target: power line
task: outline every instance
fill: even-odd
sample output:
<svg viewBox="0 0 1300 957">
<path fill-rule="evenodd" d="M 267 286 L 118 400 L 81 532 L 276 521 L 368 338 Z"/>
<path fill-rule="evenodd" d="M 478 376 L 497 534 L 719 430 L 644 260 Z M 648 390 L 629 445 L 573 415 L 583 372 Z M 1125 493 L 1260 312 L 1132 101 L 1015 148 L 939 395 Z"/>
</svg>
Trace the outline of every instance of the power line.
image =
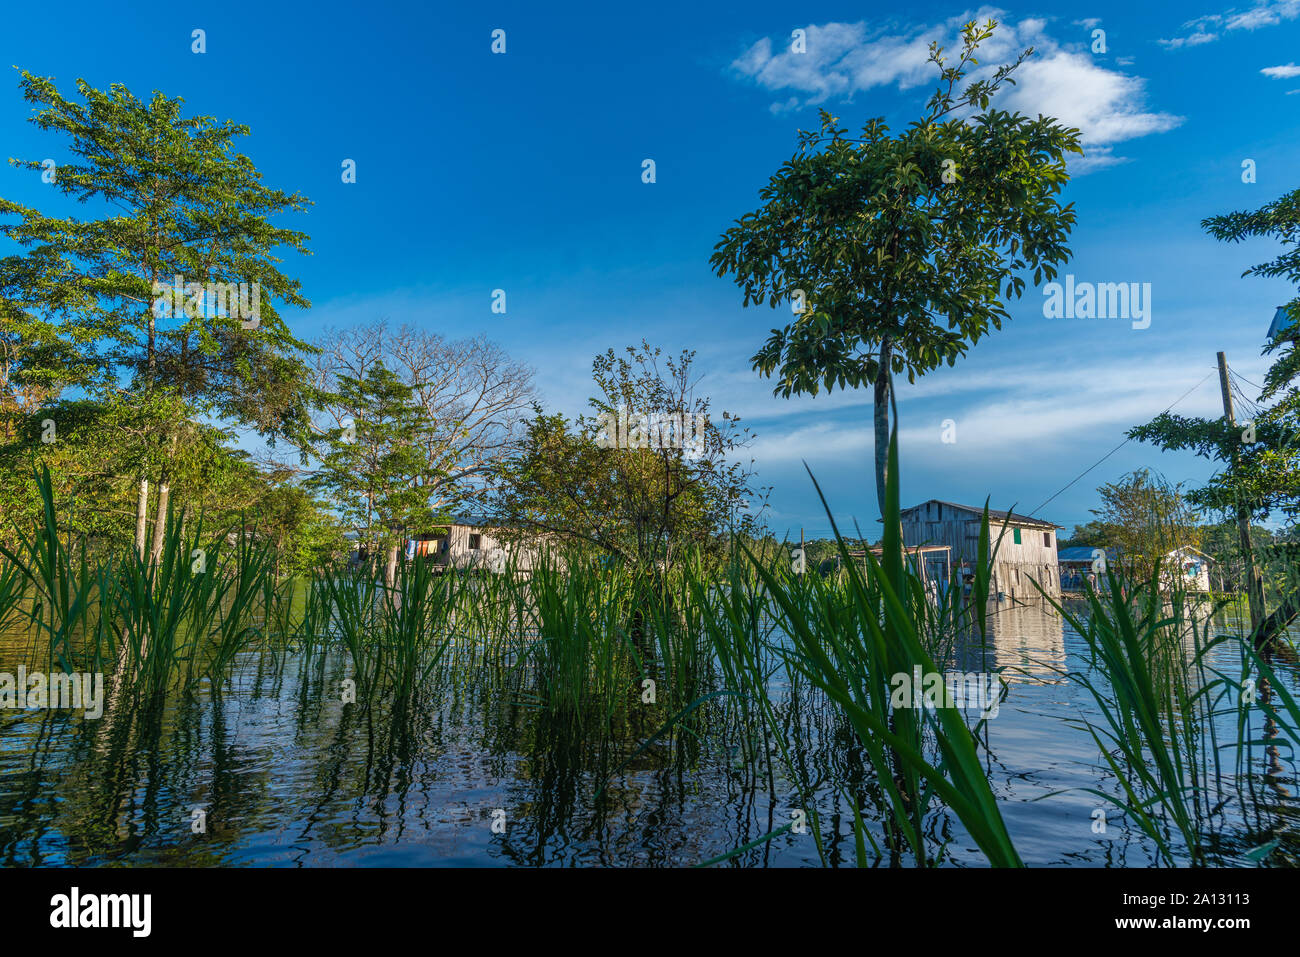
<svg viewBox="0 0 1300 957">
<path fill-rule="evenodd" d="M 1057 497 L 1075 484 L 1081 479 L 1133 440 L 1131 435 L 1092 465 L 1077 476 L 1070 482 L 1029 513 L 1026 517 L 1032 517 Z M 1159 414 L 1164 414 L 1171 410 L 1216 374 L 1212 371 Z"/>
<path fill-rule="evenodd" d="M 1262 391 L 1263 387 L 1234 371 L 1229 365 L 1229 371 L 1231 375 L 1243 381 L 1249 385 Z"/>
<path fill-rule="evenodd" d="M 1250 382 L 1243 377 L 1238 375 L 1229 368 L 1230 377 L 1235 388 L 1244 394 L 1245 390 L 1245 386 L 1249 385 L 1252 388 L 1259 388 L 1254 383 Z"/>
<path fill-rule="evenodd" d="M 1070 482 L 1029 513 L 1026 517 L 1032 517 L 1088 474 L 1133 440 L 1130 436 L 1077 476 Z M 1198 389 L 1217 373 L 1217 369 L 1212 371 L 1167 407 L 1160 414 L 1167 413 Z M 816 532 L 822 530 L 813 528 L 805 531 Z"/>
<path fill-rule="evenodd" d="M 1244 391 L 1234 382 L 1230 382 L 1230 389 L 1241 405 L 1252 419 L 1259 413 L 1260 408 L 1256 402 L 1248 397 Z"/>
</svg>

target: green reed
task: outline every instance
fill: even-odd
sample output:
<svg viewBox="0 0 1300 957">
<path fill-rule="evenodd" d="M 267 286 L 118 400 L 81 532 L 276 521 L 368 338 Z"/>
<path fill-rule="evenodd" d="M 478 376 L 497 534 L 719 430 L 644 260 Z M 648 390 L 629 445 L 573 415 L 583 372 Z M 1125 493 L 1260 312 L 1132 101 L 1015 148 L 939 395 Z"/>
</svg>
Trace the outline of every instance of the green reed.
<svg viewBox="0 0 1300 957">
<path fill-rule="evenodd" d="M 1121 810 L 1150 839 L 1164 863 L 1176 864 L 1185 854 L 1192 864 L 1208 863 L 1207 833 L 1209 820 L 1221 805 L 1210 801 L 1224 786 L 1213 720 L 1228 688 L 1222 676 L 1211 678 L 1210 659 L 1221 647 L 1246 645 L 1238 636 L 1210 636 L 1210 615 L 1198 623 L 1189 606 L 1189 598 L 1177 571 L 1169 575 L 1157 561 L 1148 578 L 1135 578 L 1127 569 L 1110 567 L 1100 588 L 1085 585 L 1086 616 L 1074 614 L 1059 602 L 1051 600 L 1058 613 L 1085 639 L 1089 658 L 1089 672 L 1070 672 L 1064 676 L 1089 691 L 1101 720 L 1079 723 L 1091 735 L 1122 793 L 1115 795 L 1096 788 L 1083 789 Z"/>
<path fill-rule="evenodd" d="M 383 703 L 395 722 L 416 722 L 442 699 L 508 712 L 511 731 L 570 788 L 592 795 L 598 821 L 620 776 L 631 767 L 689 769 L 714 747 L 726 753 L 775 807 L 807 810 L 819 854 L 830 858 L 827 802 L 846 805 L 857 862 L 943 864 L 946 851 L 933 835 L 935 821 L 949 810 L 993 866 L 1021 864 L 981 760 L 980 731 L 951 701 L 929 709 L 894 704 L 893 680 L 918 668 L 933 675 L 963 635 L 986 639 L 990 573 L 997 545 L 985 510 L 970 593 L 955 570 L 946 589 L 936 589 L 902 544 L 896 438 L 891 443 L 882 549 L 858 564 L 835 527 L 842 570 L 833 576 L 798 575 L 735 542 L 728 560 L 709 562 L 691 551 L 667 569 L 600 566 L 576 549 L 545 554 L 527 570 L 511 562 L 496 572 L 438 567 L 421 557 L 400 560 L 392 584 L 342 568 L 319 569 L 307 580 L 277 581 L 271 550 L 254 530 L 213 531 L 173 513 L 152 533 L 146 551 L 94 557 L 84 544 L 59 536 L 48 474 L 39 477 L 46 508 L 41 523 L 0 553 L 0 618 L 23 625 L 62 669 L 112 671 L 119 689 L 149 696 L 206 680 L 218 691 L 248 651 L 279 667 L 293 654 L 320 677 L 351 676 L 362 708 Z M 1095 698 L 1100 719 L 1084 724 L 1122 790 L 1118 796 L 1092 790 L 1134 819 L 1165 862 L 1205 863 L 1223 781 L 1213 716 L 1235 708 L 1252 670 L 1266 678 L 1274 692 L 1260 707 L 1280 731 L 1270 745 L 1295 744 L 1300 712 L 1263 657 L 1242 651 L 1242 675 L 1227 676 L 1210 669 L 1211 656 L 1242 643 L 1197 623 L 1176 587 L 1172 596 L 1157 574 L 1145 585 L 1112 573 L 1101 592 L 1089 591 L 1086 617 L 1052 603 L 1084 640 L 1093 669 L 1075 679 Z M 732 862 L 792 830 L 784 823 L 704 863 Z M 394 740 L 409 741 L 411 728 L 392 727 Z"/>
<path fill-rule="evenodd" d="M 847 601 L 836 601 L 832 591 L 818 582 L 804 585 L 759 567 L 766 590 L 780 611 L 780 622 L 792 645 L 785 653 L 788 669 L 805 676 L 845 713 L 866 753 L 882 797 L 880 809 L 892 832 L 909 849 L 918 867 L 933 863 L 924 832 L 924 819 L 935 798 L 951 809 L 993 866 L 1017 866 L 1021 864 L 978 756 L 977 739 L 959 709 L 946 702 L 932 709 L 893 706 L 890 681 L 897 675 L 910 675 L 917 665 L 928 675 L 939 670 L 929 650 L 926 629 L 938 620 L 929 610 L 924 577 L 908 566 L 902 538 L 896 433 L 890 438 L 881 561 L 868 550 L 865 567 L 857 567 L 822 495 L 846 572 Z M 865 824 L 860 814 L 854 819 L 860 865 L 866 863 Z M 982 524 L 979 566 L 990 565 L 987 510 Z"/>
<path fill-rule="evenodd" d="M 48 661 L 64 670 L 107 671 L 123 686 L 148 694 L 205 678 L 220 682 L 235 655 L 259 637 L 253 621 L 265 603 L 258 600 L 272 568 L 268 549 L 245 536 L 205 535 L 201 518 L 187 531 L 185 518 L 170 509 L 161 528 L 152 530 L 142 554 L 130 548 L 118 556 L 90 558 L 86 543 L 74 544 L 59 535 L 50 476 L 47 469 L 36 476 L 43 503 L 42 521 L 32 533 L 15 527 L 15 548 L 0 547 L 10 566 L 0 576 L 0 602 L 22 594 L 20 617 L 47 649 Z M 158 559 L 151 558 L 157 536 Z"/>
</svg>

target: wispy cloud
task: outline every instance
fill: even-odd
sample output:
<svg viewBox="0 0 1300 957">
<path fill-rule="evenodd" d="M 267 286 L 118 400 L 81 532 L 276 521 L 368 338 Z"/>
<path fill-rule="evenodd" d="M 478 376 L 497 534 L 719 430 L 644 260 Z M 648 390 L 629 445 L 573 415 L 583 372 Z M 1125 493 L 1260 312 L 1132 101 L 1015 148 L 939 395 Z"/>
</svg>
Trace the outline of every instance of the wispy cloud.
<svg viewBox="0 0 1300 957">
<path fill-rule="evenodd" d="M 1239 29 L 1252 30 L 1279 24 L 1284 20 L 1292 20 L 1300 16 L 1300 0 L 1266 0 L 1243 12 L 1232 12 L 1226 15 L 1224 29 L 1230 31 Z"/>
<path fill-rule="evenodd" d="M 929 377 L 900 391 L 900 444 L 912 466 L 929 468 L 959 462 L 962 466 L 1003 469 L 1035 466 L 1045 452 L 1074 450 L 1081 433 L 1120 443 L 1128 429 L 1147 421 L 1181 397 L 1176 409 L 1181 414 L 1213 417 L 1220 412 L 1212 363 L 1198 355 L 1169 353 L 1156 360 L 1146 357 L 1071 366 L 1068 390 L 1061 390 L 1062 368 L 1057 364 L 1028 365 L 1022 361 L 989 364 L 954 375 Z M 770 408 L 745 408 L 758 422 L 758 439 L 749 450 L 762 469 L 783 469 L 806 460 L 816 469 L 832 467 L 846 455 L 869 461 L 874 441 L 869 409 L 860 407 L 803 405 L 796 417 L 772 417 Z M 942 438 L 946 419 L 955 421 L 957 443 L 947 445 Z M 870 407 L 870 395 L 853 395 L 863 407 Z M 1252 363 L 1243 368 L 1253 376 L 1261 373 Z"/>
<path fill-rule="evenodd" d="M 1248 9 L 1232 8 L 1222 13 L 1200 17 L 1183 24 L 1183 35 L 1158 41 L 1168 49 L 1176 49 L 1204 44 L 1217 40 L 1222 34 L 1240 30 L 1251 31 L 1297 19 L 1300 15 L 1300 0 L 1261 0 Z"/>
<path fill-rule="evenodd" d="M 834 99 L 851 100 L 854 94 L 888 86 L 906 91 L 934 81 L 935 69 L 928 61 L 930 44 L 935 41 L 951 51 L 959 46 L 959 26 L 971 19 L 996 19 L 1002 26 L 980 50 L 981 66 L 974 75 L 987 77 L 999 64 L 1014 59 L 1024 47 L 1034 46 L 1035 54 L 1017 73 L 1017 85 L 1003 90 L 998 97 L 998 106 L 1032 115 L 1048 114 L 1079 130 L 1088 156 L 1075 164 L 1076 172 L 1125 161 L 1114 153 L 1116 144 L 1177 127 L 1183 118 L 1145 109 L 1145 79 L 1111 69 L 1088 52 L 1086 43 L 1064 44 L 1048 34 L 1046 21 L 1032 18 L 1009 24 L 1003 11 L 984 7 L 977 14 L 958 16 L 937 24 L 900 28 L 874 28 L 864 22 L 811 25 L 805 28 L 804 52 L 796 52 L 793 43 L 782 40 L 779 47 L 768 37 L 761 38 L 731 64 L 735 72 L 771 92 L 790 95 L 772 105 L 773 110 L 782 111 L 818 105 Z"/>
<path fill-rule="evenodd" d="M 1276 79 L 1288 79 L 1300 76 L 1300 67 L 1293 63 L 1289 63 L 1285 65 L 1263 68 L 1260 72 L 1264 75 Z"/>
<path fill-rule="evenodd" d="M 1167 48 L 1174 49 L 1185 47 L 1197 46 L 1212 42 L 1218 39 L 1218 34 L 1207 31 L 1203 29 L 1199 29 L 1185 36 L 1168 39 L 1160 39 L 1160 43 Z"/>
</svg>

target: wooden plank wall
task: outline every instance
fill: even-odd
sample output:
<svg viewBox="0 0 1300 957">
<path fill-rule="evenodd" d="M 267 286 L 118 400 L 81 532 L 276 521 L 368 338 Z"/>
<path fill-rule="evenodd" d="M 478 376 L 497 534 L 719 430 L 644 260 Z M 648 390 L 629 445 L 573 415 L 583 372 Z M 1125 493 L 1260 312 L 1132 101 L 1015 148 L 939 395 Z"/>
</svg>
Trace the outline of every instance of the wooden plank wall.
<svg viewBox="0 0 1300 957">
<path fill-rule="evenodd" d="M 1014 524 L 1009 524 L 997 550 L 993 573 L 993 590 L 1002 592 L 1012 599 L 1042 599 L 1029 578 L 1035 578 L 1049 595 L 1059 596 L 1060 588 L 1056 530 L 1021 525 L 1021 544 L 1014 543 Z M 903 515 L 903 540 L 907 546 L 945 545 L 952 549 L 954 567 L 965 561 L 973 565 L 978 555 L 980 513 L 934 502 L 929 502 Z M 1000 522 L 990 518 L 990 534 L 996 542 L 1001 527 Z"/>
</svg>

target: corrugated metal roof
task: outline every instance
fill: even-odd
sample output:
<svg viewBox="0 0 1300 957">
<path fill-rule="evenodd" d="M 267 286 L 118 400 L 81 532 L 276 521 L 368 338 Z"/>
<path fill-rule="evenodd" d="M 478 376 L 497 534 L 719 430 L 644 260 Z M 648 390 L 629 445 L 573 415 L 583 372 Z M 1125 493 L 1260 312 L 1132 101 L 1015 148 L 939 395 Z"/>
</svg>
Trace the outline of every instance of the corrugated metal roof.
<svg viewBox="0 0 1300 957">
<path fill-rule="evenodd" d="M 451 517 L 451 524 L 459 526 L 472 527 L 495 527 L 500 525 L 499 521 L 487 516 L 456 515 Z"/>
<path fill-rule="evenodd" d="M 1267 334 L 1270 341 L 1291 326 L 1292 322 L 1288 312 L 1286 306 L 1279 306 L 1276 311 Z"/>
<path fill-rule="evenodd" d="M 1054 529 L 1063 527 L 1049 521 L 1028 517 L 1018 513 L 997 510 L 989 508 L 990 524 L 1001 524 L 1006 520 L 1009 524 Z M 937 504 L 972 513 L 977 517 L 982 515 L 984 507 L 974 507 L 946 501 L 932 499 L 915 506 L 901 510 L 903 514 L 917 510 L 928 504 Z"/>
<path fill-rule="evenodd" d="M 1058 560 L 1065 562 L 1082 561 L 1091 561 L 1095 558 L 1094 553 L 1099 547 L 1095 546 L 1072 546 L 1058 550 Z M 1116 550 L 1108 547 L 1105 551 L 1108 558 L 1112 558 Z"/>
</svg>

